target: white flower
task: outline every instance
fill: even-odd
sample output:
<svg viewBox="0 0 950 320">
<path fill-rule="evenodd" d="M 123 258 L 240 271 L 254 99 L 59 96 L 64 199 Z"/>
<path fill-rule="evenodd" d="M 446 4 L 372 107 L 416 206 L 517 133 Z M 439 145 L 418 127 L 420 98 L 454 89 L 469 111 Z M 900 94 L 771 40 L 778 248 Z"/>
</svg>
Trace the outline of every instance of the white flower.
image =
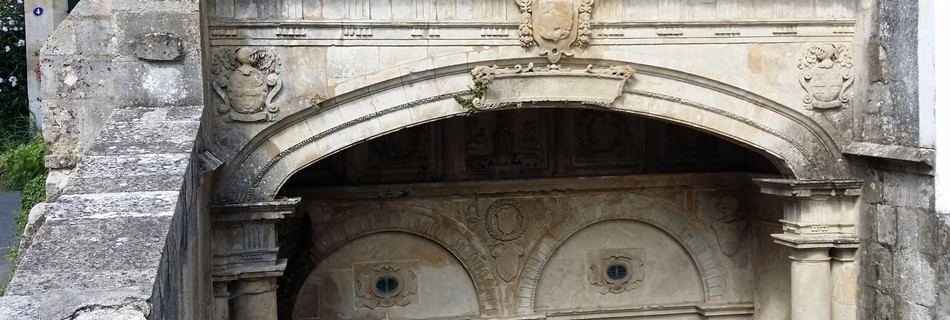
<svg viewBox="0 0 950 320">
<path fill-rule="evenodd" d="M 10 76 L 10 78 L 8 80 L 11 82 L 17 82 L 18 79 L 14 76 Z"/>
<path fill-rule="evenodd" d="M 8 46 L 5 46 L 4 48 L 5 52 L 8 52 L 12 49 Z"/>
<path fill-rule="evenodd" d="M 12 82 L 11 85 L 12 87 L 16 87 L 17 86 L 17 82 Z"/>
<path fill-rule="evenodd" d="M 2 28 L 3 33 L 4 32 L 5 32 L 9 31 L 8 27 L 4 26 Z"/>
<path fill-rule="evenodd" d="M 22 39 L 20 39 L 16 44 L 16 46 L 20 47 L 21 46 L 25 45 L 25 41 Z"/>
</svg>

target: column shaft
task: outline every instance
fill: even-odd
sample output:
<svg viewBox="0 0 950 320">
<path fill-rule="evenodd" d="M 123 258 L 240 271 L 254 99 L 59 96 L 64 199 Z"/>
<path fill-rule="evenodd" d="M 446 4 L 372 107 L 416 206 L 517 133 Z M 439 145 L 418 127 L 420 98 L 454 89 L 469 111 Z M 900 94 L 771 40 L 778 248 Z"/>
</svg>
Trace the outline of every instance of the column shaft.
<svg viewBox="0 0 950 320">
<path fill-rule="evenodd" d="M 847 249 L 831 249 L 832 256 L 831 265 L 832 269 L 833 299 L 832 319 L 837 320 L 857 320 L 857 279 L 858 271 L 855 262 L 855 249 L 845 248 Z"/>
<path fill-rule="evenodd" d="M 276 277 L 268 277 L 264 278 L 242 279 L 237 281 L 237 286 L 234 293 L 235 295 L 231 300 L 231 320 L 276 320 L 278 315 L 276 289 Z"/>
<path fill-rule="evenodd" d="M 791 320 L 832 320 L 832 296 L 832 279 L 829 252 L 827 248 L 794 249 L 791 257 Z"/>
</svg>

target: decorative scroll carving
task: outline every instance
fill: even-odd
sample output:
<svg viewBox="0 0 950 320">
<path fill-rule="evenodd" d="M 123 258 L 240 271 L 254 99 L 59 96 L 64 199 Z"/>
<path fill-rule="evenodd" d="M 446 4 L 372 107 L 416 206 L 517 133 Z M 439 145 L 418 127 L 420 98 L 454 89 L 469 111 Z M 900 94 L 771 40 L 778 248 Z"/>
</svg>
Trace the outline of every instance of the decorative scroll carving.
<svg viewBox="0 0 950 320">
<path fill-rule="evenodd" d="M 595 67 L 589 64 L 584 70 L 576 70 L 553 64 L 545 67 L 536 67 L 532 62 L 525 66 L 519 65 L 503 68 L 496 66 L 477 66 L 471 71 L 474 81 L 488 83 L 488 89 L 485 95 L 472 100 L 473 107 L 478 110 L 489 110 L 511 105 L 519 105 L 526 102 L 579 102 L 603 107 L 607 107 L 622 94 L 623 86 L 637 71 L 628 65 L 605 67 Z M 538 79 L 543 76 L 550 79 Z"/>
<path fill-rule="evenodd" d="M 411 303 L 418 290 L 416 274 L 413 270 L 418 268 L 417 263 L 411 262 L 385 262 L 381 263 L 354 265 L 354 271 L 357 306 L 373 309 L 379 307 L 386 308 L 396 306 L 405 306 Z"/>
<path fill-rule="evenodd" d="M 599 287 L 598 292 L 605 295 L 608 293 L 617 294 L 634 290 L 638 288 L 643 281 L 645 275 L 642 249 L 623 249 L 621 250 L 610 250 L 591 252 L 588 257 L 590 267 L 588 275 L 589 283 Z"/>
<path fill-rule="evenodd" d="M 589 45 L 591 34 L 591 14 L 594 0 L 515 0 L 521 12 L 521 22 L 519 28 L 519 35 L 523 49 L 527 49 L 535 45 L 540 46 L 540 55 L 546 55 L 551 63 L 557 63 L 562 56 L 573 56 L 574 52 L 572 46 L 583 48 Z"/>
<path fill-rule="evenodd" d="M 272 50 L 259 48 L 242 47 L 237 49 L 224 49 L 216 52 L 212 68 L 215 78 L 212 83 L 214 90 L 225 102 L 216 109 L 222 114 L 230 114 L 231 120 L 243 122 L 274 121 L 279 109 L 278 105 L 273 103 L 273 99 L 282 87 L 282 82 L 277 72 L 279 64 L 276 54 Z"/>
<path fill-rule="evenodd" d="M 723 254 L 730 257 L 735 256 L 740 248 L 741 238 L 748 224 L 742 213 L 742 205 L 744 196 L 740 192 L 723 193 L 719 194 L 712 222 L 710 222 L 710 226 L 716 235 L 718 244 Z"/>
<path fill-rule="evenodd" d="M 826 44 L 812 44 L 805 47 L 799 61 L 798 67 L 802 72 L 799 80 L 801 85 L 807 92 L 803 100 L 806 109 L 831 109 L 849 106 L 852 97 L 846 91 L 854 81 L 854 75 L 851 51 L 844 46 L 825 43 Z"/>
</svg>

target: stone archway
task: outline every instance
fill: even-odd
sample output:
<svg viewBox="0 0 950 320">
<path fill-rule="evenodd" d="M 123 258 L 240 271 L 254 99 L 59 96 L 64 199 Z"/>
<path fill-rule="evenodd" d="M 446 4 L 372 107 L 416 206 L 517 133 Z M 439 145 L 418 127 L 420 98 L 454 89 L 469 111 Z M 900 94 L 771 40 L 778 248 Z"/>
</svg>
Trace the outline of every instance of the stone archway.
<svg viewBox="0 0 950 320">
<path fill-rule="evenodd" d="M 383 210 L 361 211 L 345 217 L 334 224 L 335 227 L 324 232 L 316 232 L 312 247 L 305 260 L 287 272 L 299 272 L 304 277 L 312 271 L 322 259 L 341 246 L 357 238 L 372 234 L 387 232 L 403 232 L 420 236 L 438 244 L 447 250 L 459 260 L 470 276 L 478 294 L 479 308 L 482 315 L 489 316 L 498 315 L 501 310 L 500 306 L 501 300 L 497 291 L 497 282 L 489 262 L 485 259 L 488 250 L 471 231 L 449 218 L 425 210 L 413 209 L 403 210 Z M 293 290 L 294 294 L 289 299 L 295 299 L 301 281 Z"/>
<path fill-rule="evenodd" d="M 462 64 L 415 73 L 371 85 L 325 101 L 319 108 L 311 108 L 286 117 L 259 133 L 225 166 L 221 173 L 224 180 L 215 198 L 218 203 L 235 203 L 272 199 L 286 180 L 295 172 L 326 157 L 357 143 L 406 127 L 464 114 L 470 112 L 454 100 L 455 95 L 469 92 L 471 64 Z M 841 153 L 834 139 L 815 121 L 795 110 L 745 90 L 717 81 L 673 70 L 641 64 L 631 61 L 577 59 L 576 64 L 629 65 L 639 70 L 637 76 L 626 85 L 619 99 L 604 107 L 610 110 L 631 113 L 681 124 L 720 136 L 769 156 L 786 175 L 802 179 L 849 178 L 850 173 L 841 160 Z M 536 62 L 530 59 L 511 59 L 478 63 L 482 65 L 512 65 Z M 585 101 L 571 103 L 537 104 L 536 107 L 575 107 Z"/>
<path fill-rule="evenodd" d="M 721 271 L 722 265 L 714 251 L 709 245 L 710 241 L 678 209 L 660 200 L 639 194 L 626 193 L 624 194 L 606 194 L 598 196 L 584 196 L 577 198 L 585 203 L 584 208 L 574 208 L 557 216 L 543 232 L 538 234 L 534 240 L 534 247 L 529 249 L 518 287 L 519 298 L 517 302 L 517 311 L 522 314 L 533 314 L 536 290 L 541 273 L 549 259 L 566 240 L 579 231 L 597 223 L 614 220 L 634 220 L 659 228 L 677 240 L 692 259 L 699 272 L 703 287 L 704 302 L 713 304 L 723 302 L 724 292 L 729 292 L 730 285 Z"/>
</svg>

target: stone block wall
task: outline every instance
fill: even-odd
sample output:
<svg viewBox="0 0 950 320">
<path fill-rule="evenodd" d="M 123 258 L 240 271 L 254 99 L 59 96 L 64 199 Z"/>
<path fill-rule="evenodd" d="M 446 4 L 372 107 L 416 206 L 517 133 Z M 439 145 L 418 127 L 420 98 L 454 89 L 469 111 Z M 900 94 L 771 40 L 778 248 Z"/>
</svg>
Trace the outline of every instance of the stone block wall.
<svg viewBox="0 0 950 320">
<path fill-rule="evenodd" d="M 918 69 L 918 1 L 904 0 L 861 1 L 867 20 L 864 30 L 867 34 L 864 60 L 867 66 L 867 91 L 857 98 L 855 108 L 855 143 L 844 148 L 856 177 L 865 181 L 862 200 L 859 300 L 859 319 L 950 319 L 950 251 L 950 219 L 936 212 L 934 200 L 934 149 L 920 138 L 921 119 L 918 74 L 925 71 Z"/>
</svg>

